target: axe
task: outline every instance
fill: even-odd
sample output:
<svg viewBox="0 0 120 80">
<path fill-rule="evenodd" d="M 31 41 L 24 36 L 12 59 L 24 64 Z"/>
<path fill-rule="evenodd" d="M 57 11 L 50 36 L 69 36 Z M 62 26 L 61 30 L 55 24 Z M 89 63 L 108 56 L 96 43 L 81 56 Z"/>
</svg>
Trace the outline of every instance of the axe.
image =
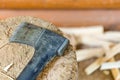
<svg viewBox="0 0 120 80">
<path fill-rule="evenodd" d="M 21 23 L 13 33 L 11 37 L 10 38 L 10 42 L 24 44 L 31 46 L 35 49 L 34 55 L 33 55 L 32 59 L 31 59 L 23 70 L 17 78 L 16 80 L 35 80 L 39 73 L 42 72 L 43 69 L 47 64 L 48 63 L 55 57 L 58 56 L 62 56 L 64 52 L 68 45 L 69 41 L 69 40 L 62 36 L 54 32 L 49 30 L 35 25 L 30 23 L 24 22 L 22 23 Z"/>
</svg>

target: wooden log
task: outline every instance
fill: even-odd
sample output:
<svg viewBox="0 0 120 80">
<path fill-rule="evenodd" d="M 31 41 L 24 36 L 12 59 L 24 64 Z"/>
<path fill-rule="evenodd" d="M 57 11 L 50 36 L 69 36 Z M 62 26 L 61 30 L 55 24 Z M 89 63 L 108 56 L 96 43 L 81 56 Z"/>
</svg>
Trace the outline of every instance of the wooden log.
<svg viewBox="0 0 120 80">
<path fill-rule="evenodd" d="M 66 52 L 65 50 L 64 56 L 60 57 L 57 57 L 52 60 L 49 64 L 47 64 L 40 74 L 36 80 L 67 80 L 67 79 L 76 80 L 77 78 L 76 74 L 77 72 L 77 63 L 75 53 L 70 45 Z M 8 72 L 5 74 L 9 75 L 14 78 L 18 78 L 17 77 L 24 68 L 26 64 L 27 64 L 33 55 L 34 53 L 34 49 L 31 47 L 26 45 L 14 43 L 9 43 L 3 47 L 0 50 L 0 62 L 2 69 L 5 69 L 6 71 L 5 67 L 7 66 L 7 69 L 10 68 Z M 9 18 L 4 20 L 0 20 L 0 34 L 4 34 L 6 35 L 1 35 L 1 40 L 0 38 L 1 43 L 0 44 L 5 41 L 4 37 L 5 38 L 6 38 L 6 43 L 7 41 L 9 42 L 9 38 L 17 26 L 18 25 L 22 22 L 26 22 L 26 21 L 33 24 L 44 27 L 45 28 L 50 29 L 50 30 L 60 34 L 60 33 L 62 34 L 63 33 L 59 30 L 52 24 L 48 22 L 38 18 L 31 17 L 27 17 L 23 16 L 24 17 L 19 17 Z M 13 62 L 14 64 L 11 68 L 11 64 L 9 67 L 8 63 L 9 64 Z M 0 80 L 9 80 L 7 79 L 1 79 L 1 77 L 0 76 Z M 5 33 L 9 33 L 9 35 L 7 34 Z M 7 38 L 5 37 L 7 36 Z M 12 30 L 9 30 L 10 29 Z"/>
<path fill-rule="evenodd" d="M 0 3 L 0 8 L 11 9 L 119 9 L 120 7 L 120 1 L 118 0 L 96 0 L 98 1 L 94 0 L 89 0 L 91 1 L 87 0 L 1 0 Z"/>
</svg>

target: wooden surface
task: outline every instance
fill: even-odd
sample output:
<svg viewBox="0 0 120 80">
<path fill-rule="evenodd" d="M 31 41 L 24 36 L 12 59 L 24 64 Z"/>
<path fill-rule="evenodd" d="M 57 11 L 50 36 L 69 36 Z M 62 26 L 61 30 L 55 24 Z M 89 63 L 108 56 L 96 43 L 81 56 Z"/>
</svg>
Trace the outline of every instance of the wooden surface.
<svg viewBox="0 0 120 80">
<path fill-rule="evenodd" d="M 21 15 L 28 16 L 33 16 L 38 17 L 44 19 L 53 23 L 57 26 L 72 27 L 86 26 L 93 25 L 100 25 L 109 26 L 113 27 L 120 24 L 120 10 L 67 10 L 69 11 L 65 10 L 0 10 L 0 19 L 1 19 L 13 16 L 23 16 Z"/>
<path fill-rule="evenodd" d="M 0 8 L 13 9 L 120 9 L 120 0 L 1 0 L 0 3 Z"/>
</svg>

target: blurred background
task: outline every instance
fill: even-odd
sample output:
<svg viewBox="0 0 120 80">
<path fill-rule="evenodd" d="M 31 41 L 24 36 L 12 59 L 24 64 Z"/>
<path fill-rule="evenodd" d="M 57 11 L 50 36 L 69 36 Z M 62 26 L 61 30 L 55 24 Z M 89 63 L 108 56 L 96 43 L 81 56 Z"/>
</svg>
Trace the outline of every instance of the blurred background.
<svg viewBox="0 0 120 80">
<path fill-rule="evenodd" d="M 33 16 L 38 17 L 44 19 L 53 23 L 57 26 L 62 27 L 76 27 L 85 26 L 98 25 L 102 25 L 106 27 L 106 28 L 109 27 L 119 26 L 120 22 L 120 0 L 0 0 L 0 19 L 7 18 L 5 17 L 18 16 L 24 16 L 28 15 L 29 16 Z"/>
<path fill-rule="evenodd" d="M 120 0 L 0 0 L 0 19 L 2 19 L 15 16 L 32 16 L 36 17 L 41 18 L 50 22 L 54 24 L 58 27 L 63 28 L 63 27 L 67 27 L 67 29 L 65 32 L 69 32 L 74 31 L 72 32 L 76 34 L 76 31 L 81 32 L 77 30 L 80 27 L 86 27 L 100 25 L 104 26 L 105 30 L 120 30 Z M 97 79 L 100 80 L 113 80 L 113 78 L 108 75 L 103 74 L 100 70 L 96 73 L 86 77 L 86 75 L 84 71 L 85 67 L 86 67 L 92 62 L 95 60 L 96 60 L 96 58 L 92 58 L 87 61 L 79 62 L 79 75 L 81 80 L 96 80 L 94 77 L 102 77 Z M 78 34 L 77 39 L 75 35 L 68 35 L 68 36 L 73 43 L 74 47 L 76 50 L 81 49 L 81 44 L 78 44 L 77 41 L 79 34 L 77 33 Z M 98 29 L 98 34 L 100 29 L 100 32 L 104 33 L 104 29 L 100 27 L 94 30 L 95 29 L 92 29 L 93 31 L 97 32 Z M 89 34 L 90 31 L 88 32 L 88 31 L 83 29 L 82 31 Z M 76 28 L 76 27 L 78 28 L 73 30 L 68 28 Z M 91 31 L 93 34 L 94 32 Z M 87 29 L 89 30 L 91 30 L 91 29 Z M 83 44 L 82 46 L 84 47 Z M 116 80 L 115 78 L 114 80 Z M 90 42 L 91 44 L 91 41 Z M 94 41 L 93 42 L 94 44 Z M 114 75 L 113 76 L 114 78 Z"/>
</svg>

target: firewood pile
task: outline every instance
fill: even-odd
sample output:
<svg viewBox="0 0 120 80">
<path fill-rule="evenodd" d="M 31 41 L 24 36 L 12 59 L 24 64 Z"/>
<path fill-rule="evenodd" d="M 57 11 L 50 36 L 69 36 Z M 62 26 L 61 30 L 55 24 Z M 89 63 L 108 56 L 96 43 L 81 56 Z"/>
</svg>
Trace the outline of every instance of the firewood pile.
<svg viewBox="0 0 120 80">
<path fill-rule="evenodd" d="M 84 71 L 85 71 L 86 75 L 90 75 L 94 73 L 95 71 L 99 69 L 100 70 L 107 75 L 111 74 L 109 73 L 111 72 L 114 79 L 115 80 L 120 80 L 120 69 L 119 71 L 120 66 L 120 62 L 119 60 L 115 60 L 115 56 L 119 54 L 120 52 L 120 31 L 105 31 L 103 26 L 99 25 L 100 26 L 94 26 L 79 28 L 61 28 L 61 30 L 65 33 L 67 34 L 65 36 L 70 39 L 71 44 L 75 47 L 73 48 L 76 49 L 76 53 L 77 61 L 79 62 L 90 59 L 91 58 L 97 57 L 96 58 L 96 60 L 87 67 L 86 67 Z M 76 46 L 77 46 L 78 44 L 83 45 L 88 47 L 79 48 L 79 50 Z"/>
</svg>

